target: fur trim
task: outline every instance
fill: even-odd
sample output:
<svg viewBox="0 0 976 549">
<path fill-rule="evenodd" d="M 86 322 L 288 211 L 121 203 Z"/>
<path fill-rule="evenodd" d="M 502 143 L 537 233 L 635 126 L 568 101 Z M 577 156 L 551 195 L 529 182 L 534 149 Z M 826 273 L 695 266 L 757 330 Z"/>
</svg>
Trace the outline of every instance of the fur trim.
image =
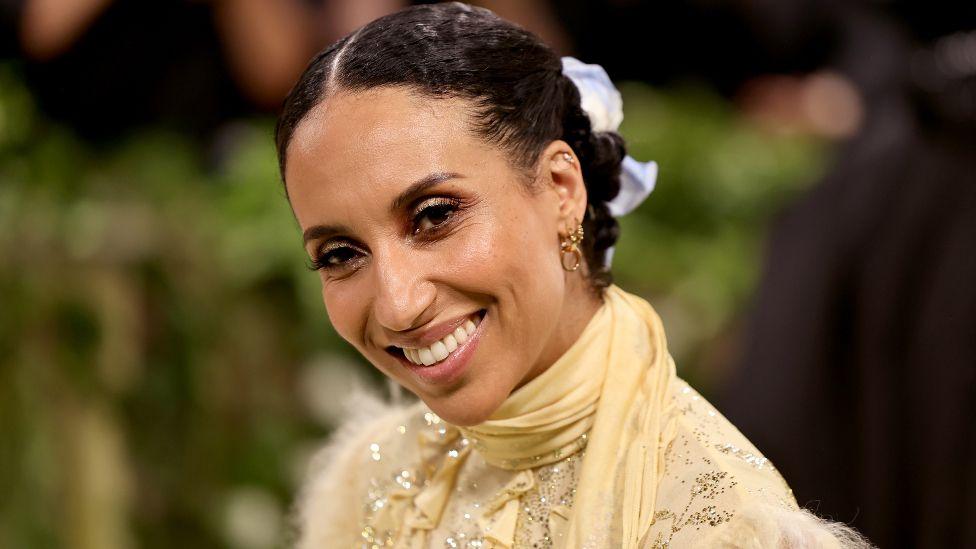
<svg viewBox="0 0 976 549">
<path fill-rule="evenodd" d="M 357 539 L 343 540 L 350 535 L 350 525 L 359 523 L 362 510 L 359 499 L 360 494 L 356 489 L 362 480 L 356 475 L 362 470 L 358 465 L 370 440 L 405 410 L 408 406 L 390 404 L 376 391 L 361 387 L 350 393 L 343 401 L 344 420 L 311 459 L 300 493 L 292 510 L 292 539 L 297 539 L 296 549 L 323 549 L 328 547 L 351 546 Z"/>
<path fill-rule="evenodd" d="M 719 532 L 714 544 L 708 546 L 743 549 L 874 549 L 873 545 L 855 530 L 845 524 L 822 519 L 805 509 L 790 509 L 777 505 L 764 502 L 757 502 L 737 512 L 737 517 Z"/>
</svg>

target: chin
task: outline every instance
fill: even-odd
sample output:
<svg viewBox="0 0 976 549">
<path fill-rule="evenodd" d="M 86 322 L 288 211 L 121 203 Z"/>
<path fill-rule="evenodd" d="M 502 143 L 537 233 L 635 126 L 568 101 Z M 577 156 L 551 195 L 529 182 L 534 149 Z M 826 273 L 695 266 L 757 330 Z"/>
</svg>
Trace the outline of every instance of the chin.
<svg viewBox="0 0 976 549">
<path fill-rule="evenodd" d="M 460 427 L 471 427 L 482 423 L 490 417 L 491 413 L 481 414 L 477 414 L 463 413 L 459 415 L 451 414 L 447 415 L 439 413 L 437 415 L 450 424 Z"/>
<path fill-rule="evenodd" d="M 461 395 L 454 395 L 447 399 L 423 399 L 429 408 L 442 419 L 453 425 L 461 427 L 468 427 L 482 423 L 490 418 L 500 405 L 501 401 L 497 402 L 481 400 L 477 402 L 465 398 Z"/>
</svg>

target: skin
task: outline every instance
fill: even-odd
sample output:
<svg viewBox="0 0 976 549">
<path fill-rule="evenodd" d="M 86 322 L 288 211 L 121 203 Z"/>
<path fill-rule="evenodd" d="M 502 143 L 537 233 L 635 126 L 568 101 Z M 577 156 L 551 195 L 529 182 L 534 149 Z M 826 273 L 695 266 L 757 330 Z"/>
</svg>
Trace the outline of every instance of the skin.
<svg viewBox="0 0 976 549">
<path fill-rule="evenodd" d="M 582 219 L 586 206 L 586 192 L 578 161 L 563 158 L 573 150 L 563 141 L 552 141 L 538 157 L 533 175 L 512 167 L 504 150 L 486 143 L 468 130 L 468 101 L 460 99 L 429 99 L 401 86 L 353 92 L 336 92 L 314 108 L 296 129 L 288 148 L 285 178 L 291 206 L 304 235 L 320 225 L 339 226 L 339 232 L 317 235 L 304 243 L 310 258 L 333 263 L 320 271 L 323 300 L 334 328 L 374 366 L 423 400 L 433 412 L 454 425 L 471 426 L 487 420 L 512 391 L 539 375 L 559 358 L 577 338 L 602 302 L 589 290 L 585 264 L 576 272 L 565 272 L 560 263 L 560 241 L 574 220 Z M 405 346 L 423 328 L 485 309 L 481 340 L 462 376 L 448 387 L 425 382 L 388 352 L 389 345 Z M 391 211 L 393 200 L 417 181 L 433 173 L 452 173 L 458 176 L 440 181 Z M 535 177 L 530 189 L 527 177 Z"/>
</svg>

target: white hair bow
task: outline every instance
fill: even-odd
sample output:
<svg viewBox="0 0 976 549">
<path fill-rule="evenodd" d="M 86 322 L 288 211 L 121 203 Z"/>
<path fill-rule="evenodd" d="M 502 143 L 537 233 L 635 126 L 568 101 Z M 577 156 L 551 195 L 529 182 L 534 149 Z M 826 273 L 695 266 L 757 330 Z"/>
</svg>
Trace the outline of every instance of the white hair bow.
<svg viewBox="0 0 976 549">
<path fill-rule="evenodd" d="M 572 80 L 578 89 L 581 97 L 581 106 L 591 122 L 592 131 L 597 132 L 616 131 L 623 119 L 622 97 L 601 65 L 584 63 L 575 58 L 567 56 L 562 58 L 562 73 Z M 621 167 L 621 185 L 619 194 L 607 204 L 610 212 L 614 217 L 620 217 L 635 209 L 654 190 L 659 166 L 654 161 L 640 162 L 628 155 L 623 159 Z M 613 248 L 607 251 L 606 264 L 608 268 L 612 257 Z"/>
</svg>

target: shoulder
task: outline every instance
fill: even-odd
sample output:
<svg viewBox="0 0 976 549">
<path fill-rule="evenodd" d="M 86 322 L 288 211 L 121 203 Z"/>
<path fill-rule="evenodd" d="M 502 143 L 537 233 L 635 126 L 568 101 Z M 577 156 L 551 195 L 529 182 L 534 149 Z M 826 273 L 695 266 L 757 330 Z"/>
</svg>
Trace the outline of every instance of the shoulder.
<svg viewBox="0 0 976 549">
<path fill-rule="evenodd" d="M 818 517 L 806 509 L 789 509 L 763 501 L 755 500 L 743 505 L 736 516 L 727 524 L 713 532 L 706 539 L 704 546 L 734 549 L 778 549 L 786 547 L 796 549 L 872 549 L 873 545 L 855 530 L 841 523 L 833 522 Z"/>
<path fill-rule="evenodd" d="M 426 408 L 421 401 L 400 406 L 390 404 L 377 394 L 361 389 L 345 399 L 344 407 L 347 411 L 341 424 L 311 459 L 294 506 L 292 520 L 297 536 L 297 548 L 302 549 L 316 549 L 335 546 L 337 540 L 348 538 L 350 543 L 359 540 L 358 528 L 363 520 L 370 481 L 385 475 L 387 469 L 395 468 L 399 462 L 413 459 L 416 437 L 404 436 L 408 433 L 416 433 L 423 422 Z"/>
<path fill-rule="evenodd" d="M 672 421 L 670 441 L 664 452 L 664 476 L 661 486 L 677 493 L 683 490 L 691 495 L 708 495 L 710 499 L 735 501 L 759 497 L 773 501 L 785 508 L 795 509 L 797 505 L 789 486 L 771 462 L 698 392 L 678 377 L 670 386 L 671 396 L 670 416 Z"/>
<path fill-rule="evenodd" d="M 841 525 L 823 521 L 797 505 L 791 489 L 772 463 L 702 396 L 678 377 L 670 386 L 669 441 L 663 453 L 663 474 L 658 489 L 657 505 L 647 540 L 654 543 L 648 547 L 716 546 L 721 547 L 862 547 L 852 542 L 860 539 L 857 534 Z"/>
</svg>

